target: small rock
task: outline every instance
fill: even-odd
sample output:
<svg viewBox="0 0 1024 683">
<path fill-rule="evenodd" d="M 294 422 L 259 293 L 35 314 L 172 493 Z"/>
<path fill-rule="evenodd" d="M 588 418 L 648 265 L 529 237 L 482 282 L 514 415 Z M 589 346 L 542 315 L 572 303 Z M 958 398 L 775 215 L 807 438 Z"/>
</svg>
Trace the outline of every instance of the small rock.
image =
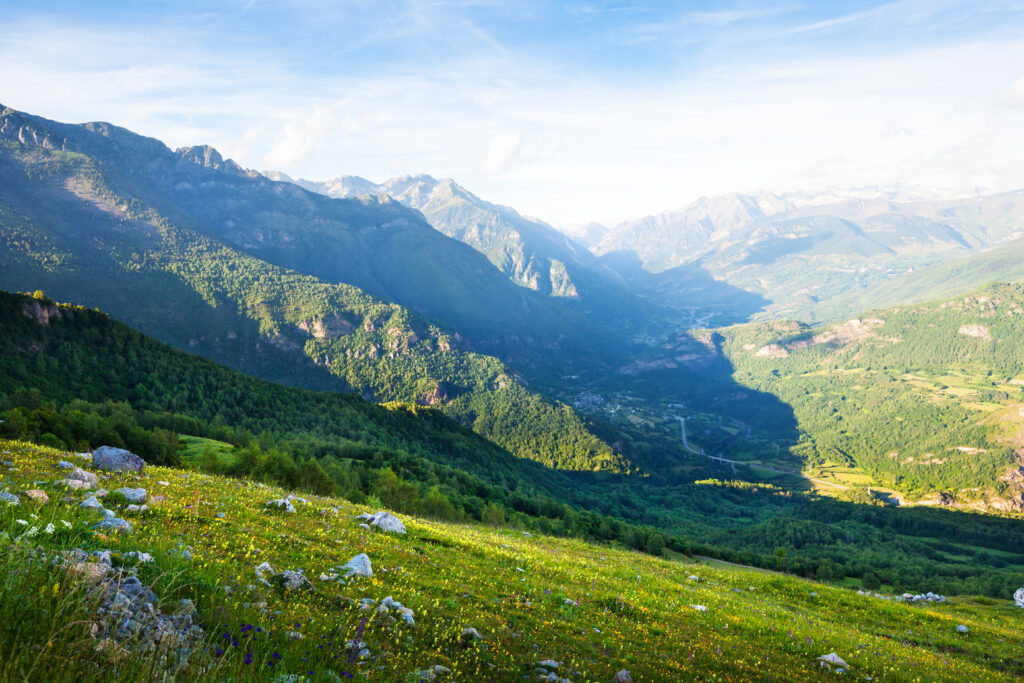
<svg viewBox="0 0 1024 683">
<path fill-rule="evenodd" d="M 280 581 L 286 590 L 291 591 L 312 587 L 310 582 L 301 572 L 290 570 L 286 570 L 274 577 Z"/>
<path fill-rule="evenodd" d="M 699 577 L 695 575 L 690 575 L 689 577 L 688 575 L 688 580 L 697 582 L 701 581 Z"/>
<path fill-rule="evenodd" d="M 546 669 L 555 670 L 559 667 L 560 663 L 556 661 L 549 659 L 538 662 L 538 666 L 546 668 Z"/>
<path fill-rule="evenodd" d="M 103 510 L 104 508 L 103 504 L 100 502 L 96 496 L 91 496 L 78 505 L 79 507 L 85 509 L 92 509 Z"/>
<path fill-rule="evenodd" d="M 67 477 L 67 479 L 85 482 L 89 484 L 88 488 L 90 488 L 98 485 L 98 475 L 76 466 Z"/>
<path fill-rule="evenodd" d="M 62 460 L 57 463 L 56 467 L 60 469 L 73 469 L 76 467 L 73 463 L 66 461 Z"/>
<path fill-rule="evenodd" d="M 956 628 L 957 632 L 963 634 L 967 634 L 969 630 L 967 626 L 962 624 L 956 626 Z"/>
<path fill-rule="evenodd" d="M 347 577 L 360 576 L 372 578 L 373 574 L 372 565 L 369 557 L 364 553 L 355 556 L 341 568 L 347 572 Z"/>
<path fill-rule="evenodd" d="M 0 501 L 7 503 L 8 505 L 15 506 L 20 505 L 20 499 L 17 495 L 6 492 L 0 492 Z"/>
<path fill-rule="evenodd" d="M 26 491 L 24 495 L 28 498 L 39 503 L 44 504 L 49 502 L 49 497 L 44 491 L 37 489 L 32 490 Z"/>
<path fill-rule="evenodd" d="M 369 526 L 374 526 L 386 532 L 398 533 L 403 535 L 407 533 L 405 526 L 400 520 L 389 513 L 385 511 L 378 511 L 368 522 Z"/>
<path fill-rule="evenodd" d="M 269 500 L 264 507 L 282 510 L 286 513 L 293 514 L 297 512 L 290 500 L 284 499 Z"/>
<path fill-rule="evenodd" d="M 290 640 L 299 640 L 304 639 L 304 635 L 299 632 L 295 631 L 289 631 L 287 635 Z"/>
<path fill-rule="evenodd" d="M 226 514 L 222 512 L 220 513 L 218 513 L 214 516 L 218 519 L 222 519 L 226 518 Z"/>
<path fill-rule="evenodd" d="M 92 457 L 92 462 L 94 466 L 107 471 L 119 471 L 142 472 L 145 466 L 145 461 L 137 455 L 127 450 L 104 445 L 94 451 Z"/>
<path fill-rule="evenodd" d="M 116 517 L 112 517 L 103 520 L 96 524 L 94 528 L 105 531 L 111 531 L 117 533 L 131 533 L 133 530 L 132 524 L 127 521 Z"/>
<path fill-rule="evenodd" d="M 465 647 L 467 647 L 482 639 L 481 635 L 476 628 L 470 627 L 463 629 L 460 636 L 460 643 Z"/>
<path fill-rule="evenodd" d="M 1013 598 L 1017 607 L 1024 608 L 1024 587 L 1023 587 L 1014 592 Z"/>
<path fill-rule="evenodd" d="M 627 670 L 623 669 L 616 673 L 612 680 L 612 683 L 632 683 L 631 673 Z"/>
<path fill-rule="evenodd" d="M 359 523 L 358 527 L 365 530 L 370 530 L 371 528 L 368 524 L 364 523 Z"/>
<path fill-rule="evenodd" d="M 255 567 L 254 570 L 258 577 L 262 578 L 266 574 L 270 574 L 272 575 L 276 573 L 273 567 L 266 561 Z"/>
<path fill-rule="evenodd" d="M 701 612 L 705 612 L 709 609 L 706 606 L 698 604 L 691 604 L 690 607 L 695 610 Z"/>
<path fill-rule="evenodd" d="M 146 489 L 140 488 L 123 487 L 114 492 L 121 494 L 127 499 L 129 503 L 137 504 L 141 504 L 145 502 L 147 495 Z"/>
<path fill-rule="evenodd" d="M 844 669 L 849 669 L 849 665 L 840 657 L 834 652 L 820 656 L 816 659 L 822 667 L 830 668 L 833 666 L 840 667 Z"/>
</svg>

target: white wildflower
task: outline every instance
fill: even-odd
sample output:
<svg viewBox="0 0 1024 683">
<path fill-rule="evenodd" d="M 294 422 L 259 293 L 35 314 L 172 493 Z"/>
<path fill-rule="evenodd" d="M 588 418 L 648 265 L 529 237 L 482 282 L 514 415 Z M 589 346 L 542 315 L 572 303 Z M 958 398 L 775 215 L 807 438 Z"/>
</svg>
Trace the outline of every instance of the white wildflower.
<svg viewBox="0 0 1024 683">
<path fill-rule="evenodd" d="M 23 537 L 26 538 L 31 538 L 37 535 L 39 531 L 38 527 L 33 526 L 27 530 Z"/>
<path fill-rule="evenodd" d="M 56 527 L 52 523 L 48 523 L 44 530 L 45 534 L 51 535 L 56 531 Z"/>
<path fill-rule="evenodd" d="M 62 525 L 69 529 L 71 529 L 73 525 L 65 520 L 60 520 Z"/>
<path fill-rule="evenodd" d="M 28 522 L 25 520 L 19 519 L 15 521 L 17 522 L 16 523 L 23 526 L 27 526 Z"/>
</svg>

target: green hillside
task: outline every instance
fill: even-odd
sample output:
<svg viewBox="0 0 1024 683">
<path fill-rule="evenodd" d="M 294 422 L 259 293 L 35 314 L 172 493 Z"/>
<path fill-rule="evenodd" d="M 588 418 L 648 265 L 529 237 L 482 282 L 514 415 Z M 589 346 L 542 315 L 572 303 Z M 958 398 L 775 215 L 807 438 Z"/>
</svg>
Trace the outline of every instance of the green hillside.
<svg viewBox="0 0 1024 683">
<path fill-rule="evenodd" d="M 158 142 L 105 125 L 65 126 L 8 110 L 3 111 L 0 154 L 0 288 L 46 291 L 75 303 L 100 308 L 162 340 L 253 375 L 315 389 L 354 390 L 374 399 L 435 405 L 520 456 L 569 469 L 596 470 L 630 468 L 575 413 L 524 388 L 516 372 L 495 357 L 481 353 L 458 331 L 345 282 L 355 282 L 379 290 L 367 268 L 389 283 L 384 295 L 402 301 L 396 286 L 433 294 L 457 307 L 459 298 L 445 291 L 456 283 L 488 321 L 500 321 L 506 332 L 535 342 L 521 344 L 516 359 L 553 355 L 544 313 L 521 297 L 532 295 L 511 284 L 474 251 L 437 233 L 413 213 L 396 204 L 329 199 L 243 172 L 208 149 L 169 151 Z M 299 242 L 321 245 L 308 253 L 326 257 L 331 253 L 324 230 L 352 262 L 334 258 L 324 280 L 291 249 Z M 412 297 L 408 305 L 459 322 L 469 321 L 470 312 L 450 313 Z M 445 275 L 432 275 L 387 254 L 391 249 Z M 499 347 L 501 338 L 470 321 L 467 326 Z M 249 227 L 258 234 L 232 232 L 228 224 Z M 405 275 L 376 268 L 377 258 Z M 214 204 L 234 218 L 210 215 Z M 187 188 L 203 188 L 201 199 Z M 258 235 L 273 236 L 274 246 Z"/>
<path fill-rule="evenodd" d="M 1024 531 L 1015 520 L 930 509 L 896 509 L 828 499 L 800 491 L 737 481 L 715 480 L 709 460 L 690 457 L 686 478 L 557 471 L 513 456 L 429 408 L 392 404 L 381 407 L 351 395 L 310 392 L 257 380 L 158 343 L 95 311 L 53 304 L 42 298 L 5 294 L 0 297 L 0 435 L 76 450 L 107 444 L 133 449 L 153 463 L 177 464 L 324 493 L 338 493 L 358 502 L 375 497 L 398 510 L 460 520 L 505 520 L 533 530 L 618 543 L 656 553 L 666 548 L 838 581 L 882 582 L 897 589 L 1002 595 L 1018 580 Z M 645 462 L 657 466 L 654 444 Z"/>
<path fill-rule="evenodd" d="M 1024 285 L 996 285 L 955 299 L 871 311 L 852 321 L 813 329 L 796 323 L 766 323 L 725 329 L 723 351 L 735 365 L 735 378 L 744 385 L 773 394 L 792 406 L 802 437 L 797 450 L 810 467 L 831 463 L 856 465 L 878 482 L 917 499 L 930 494 L 989 504 L 1005 510 L 1021 510 L 1024 483 L 1018 451 L 1024 427 L 1021 416 L 1022 390 Z"/>
<path fill-rule="evenodd" d="M 1020 650 L 1020 610 L 1005 599 L 961 598 L 917 605 L 746 568 L 682 559 L 658 559 L 609 547 L 528 534 L 505 526 L 459 525 L 403 516 L 406 536 L 359 528 L 353 517 L 369 508 L 315 495 L 294 501 L 294 514 L 267 510 L 265 502 L 286 495 L 282 489 L 149 465 L 143 475 L 101 473 L 99 485 L 111 490 L 125 486 L 145 488 L 148 510 L 132 513 L 110 493 L 103 503 L 133 526 L 129 534 L 94 530 L 103 513 L 78 507 L 79 499 L 48 483 L 65 453 L 3 440 L 0 480 L 20 501 L 0 508 L 0 584 L 0 680 L 150 680 L 173 676 L 180 680 L 387 680 L 537 680 L 549 675 L 576 682 L 608 681 L 625 670 L 633 681 L 704 680 L 752 681 L 809 679 L 839 670 L 863 680 L 1002 681 L 1024 676 Z M 365 552 L 373 577 L 348 577 L 334 569 Z M 24 495 L 41 478 L 49 500 L 41 504 Z M 826 672 L 817 659 L 832 652 L 846 663 Z"/>
</svg>

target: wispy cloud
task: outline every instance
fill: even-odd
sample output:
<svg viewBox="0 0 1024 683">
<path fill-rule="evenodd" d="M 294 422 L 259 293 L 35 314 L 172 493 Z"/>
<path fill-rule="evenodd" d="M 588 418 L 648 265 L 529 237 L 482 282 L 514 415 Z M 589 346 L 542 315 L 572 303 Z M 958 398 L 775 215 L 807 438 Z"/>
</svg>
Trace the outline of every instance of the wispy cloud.
<svg viewBox="0 0 1024 683">
<path fill-rule="evenodd" d="M 147 25 L 96 25 L 49 15 L 13 17 L 0 28 L 0 96 L 4 104 L 61 120 L 109 120 L 178 146 L 208 142 L 249 168 L 276 168 L 301 177 L 324 178 L 350 172 L 377 180 L 414 171 L 454 177 L 480 195 L 556 223 L 611 222 L 680 205 L 699 195 L 749 189 L 800 189 L 895 182 L 1003 189 L 1022 183 L 1017 154 L 1024 118 L 1024 33 L 1010 29 L 1024 24 L 1005 2 L 974 6 L 974 15 L 996 17 L 987 24 L 960 18 L 970 8 L 964 3 L 896 2 L 844 14 L 823 15 L 792 4 L 727 6 L 708 12 L 659 12 L 626 2 L 578 4 L 565 11 L 546 3 L 529 2 L 517 17 L 501 2 L 399 2 L 383 5 L 297 0 L 295 20 L 268 13 L 267 4 L 238 2 L 230 15 L 197 24 L 180 18 Z M 902 43 L 883 43 L 875 25 L 895 24 L 905 37 Z M 266 42 L 279 33 L 300 36 L 311 30 L 309 42 Z M 224 32 L 233 20 L 245 22 L 245 31 Z"/>
</svg>

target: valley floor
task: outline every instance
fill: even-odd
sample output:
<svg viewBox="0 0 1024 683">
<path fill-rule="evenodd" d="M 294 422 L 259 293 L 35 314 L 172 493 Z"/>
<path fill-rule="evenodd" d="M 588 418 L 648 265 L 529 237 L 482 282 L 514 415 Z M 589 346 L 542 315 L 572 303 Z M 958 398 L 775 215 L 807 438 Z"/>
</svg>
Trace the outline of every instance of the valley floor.
<svg viewBox="0 0 1024 683">
<path fill-rule="evenodd" d="M 409 533 L 403 536 L 360 527 L 355 515 L 371 511 L 342 500 L 310 496 L 294 500 L 296 512 L 270 511 L 264 505 L 286 493 L 271 486 L 151 466 L 141 475 L 100 473 L 98 486 L 113 491 L 125 486 L 146 489 L 149 509 L 132 513 L 109 497 L 103 504 L 132 524 L 131 534 L 95 531 L 103 512 L 78 507 L 96 491 L 73 491 L 52 483 L 66 476 L 61 460 L 91 471 L 90 462 L 74 455 L 17 442 L 0 442 L 0 487 L 19 499 L 0 510 L 0 680 L 151 680 L 173 675 L 179 680 L 268 680 L 479 681 L 543 680 L 539 672 L 575 682 L 608 681 L 625 669 L 634 681 L 790 681 L 836 675 L 818 664 L 817 657 L 837 652 L 857 681 L 1017 681 L 1024 673 L 1024 611 L 1005 601 L 960 596 L 944 604 L 911 605 L 779 574 L 685 558 L 659 558 L 573 540 L 530 535 L 514 529 L 448 524 L 402 516 Z M 100 586 L 126 586 L 125 577 L 133 574 L 156 595 L 156 615 L 172 615 L 193 603 L 191 640 L 162 640 L 110 626 Z M 364 552 L 372 563 L 373 577 L 337 579 L 337 568 Z M 72 563 L 75 548 L 87 553 L 110 550 L 111 571 L 84 571 L 107 556 Z M 389 596 L 411 610 L 411 625 L 385 606 Z M 310 582 L 288 591 L 286 570 L 300 571 Z M 29 489 L 45 491 L 49 502 L 34 501 L 25 494 Z M 139 562 L 130 551 L 149 553 L 153 561 Z"/>
</svg>

